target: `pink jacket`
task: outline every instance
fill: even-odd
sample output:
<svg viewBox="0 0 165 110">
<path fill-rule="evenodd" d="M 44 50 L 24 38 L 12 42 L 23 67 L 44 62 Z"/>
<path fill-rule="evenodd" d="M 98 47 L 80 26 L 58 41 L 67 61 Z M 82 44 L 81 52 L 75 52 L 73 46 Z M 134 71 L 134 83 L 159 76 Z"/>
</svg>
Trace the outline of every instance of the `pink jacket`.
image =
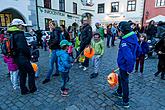
<svg viewBox="0 0 165 110">
<path fill-rule="evenodd" d="M 8 67 L 9 72 L 10 71 L 14 71 L 18 70 L 18 67 L 14 62 L 13 58 L 6 56 L 2 57 L 4 58 L 4 62 L 7 63 Z"/>
</svg>

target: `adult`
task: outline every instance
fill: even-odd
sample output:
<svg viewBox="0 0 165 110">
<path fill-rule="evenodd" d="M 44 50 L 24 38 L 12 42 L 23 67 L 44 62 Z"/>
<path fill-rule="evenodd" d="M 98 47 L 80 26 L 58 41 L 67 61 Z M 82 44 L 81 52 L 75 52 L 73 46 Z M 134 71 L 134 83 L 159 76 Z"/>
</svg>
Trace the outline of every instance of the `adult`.
<svg viewBox="0 0 165 110">
<path fill-rule="evenodd" d="M 52 76 L 59 76 L 58 65 L 57 60 L 58 62 L 57 57 L 56 52 L 57 54 L 57 52 L 60 48 L 61 34 L 61 30 L 59 26 L 58 28 L 58 24 L 57 21 L 50 21 L 49 23 L 49 27 L 51 32 L 50 39 L 48 43 L 49 47 L 51 51 L 50 53 L 49 66 L 49 70 L 47 74 L 46 78 L 42 83 L 44 84 L 49 82 L 50 80 L 51 75 L 53 72 L 54 68 L 54 64 L 55 62 L 56 70 L 56 71 L 54 75 Z"/>
<path fill-rule="evenodd" d="M 105 36 L 104 29 L 105 28 L 101 27 L 101 24 L 99 23 L 97 23 L 95 24 L 96 28 L 96 33 L 99 33 L 101 37 L 101 38 L 103 41 Z"/>
<path fill-rule="evenodd" d="M 43 50 L 43 45 L 42 41 L 43 43 L 42 36 L 42 30 L 41 32 L 40 28 L 36 31 L 35 32 L 37 36 L 37 42 L 38 46 L 42 48 Z"/>
<path fill-rule="evenodd" d="M 0 33 L 0 45 L 3 41 L 4 37 L 4 30 L 2 29 Z"/>
<path fill-rule="evenodd" d="M 91 42 L 92 36 L 92 27 L 90 26 L 90 22 L 89 18 L 85 17 L 84 17 L 82 22 L 83 24 L 82 30 L 81 33 L 80 42 L 81 40 L 79 53 L 80 55 L 88 45 L 89 46 Z M 86 57 L 84 63 L 83 63 L 78 67 L 81 67 L 79 68 L 84 67 L 83 70 L 86 71 L 88 66 L 89 66 L 89 59 L 87 58 Z"/>
<path fill-rule="evenodd" d="M 155 21 L 153 20 L 152 19 L 149 23 L 149 24 L 146 29 L 147 38 L 148 40 L 152 40 L 154 38 L 152 37 L 156 37 L 157 29 L 155 25 Z"/>
<path fill-rule="evenodd" d="M 69 34 L 66 30 L 64 25 L 61 25 L 61 32 L 62 30 L 61 35 L 61 39 L 64 39 L 70 42 L 70 38 Z"/>
<path fill-rule="evenodd" d="M 110 39 L 112 36 L 111 27 L 112 29 L 112 24 L 109 24 L 107 27 L 107 47 L 110 48 L 109 44 L 110 40 Z"/>
<path fill-rule="evenodd" d="M 158 64 L 158 71 L 153 75 L 158 76 L 161 72 L 161 79 L 165 80 L 165 32 L 162 36 L 161 40 L 157 43 L 155 49 L 158 54 L 159 61 Z"/>
<path fill-rule="evenodd" d="M 136 60 L 136 53 L 139 46 L 135 32 L 133 32 L 130 26 L 130 23 L 126 22 L 127 21 L 123 21 L 119 23 L 119 34 L 121 37 L 121 41 L 119 47 L 118 56 L 117 61 L 119 69 L 119 78 L 118 76 L 119 85 L 117 91 L 112 94 L 120 98 L 123 98 L 123 100 L 122 102 L 118 102 L 117 105 L 122 106 L 126 108 L 130 107 L 129 106 L 129 73 L 131 73 L 133 71 L 135 62 Z"/>
<path fill-rule="evenodd" d="M 159 21 L 157 29 L 157 37 L 162 38 L 164 33 L 165 33 L 165 22 Z"/>
<path fill-rule="evenodd" d="M 111 29 L 112 34 L 111 41 L 111 45 L 112 47 L 115 46 L 115 36 L 116 38 L 118 34 L 117 25 L 118 24 L 114 23 Z"/>
<path fill-rule="evenodd" d="M 8 29 L 8 33 L 11 34 L 12 34 L 13 38 L 13 42 L 15 50 L 15 55 L 13 57 L 15 61 L 15 62 L 18 66 L 20 75 L 20 82 L 21 94 L 24 95 L 30 93 L 34 93 L 37 89 L 35 83 L 35 73 L 32 66 L 30 62 L 31 56 L 30 50 L 27 44 L 26 38 L 25 38 L 23 29 L 24 29 L 25 24 L 24 23 L 21 19 L 13 19 L 12 23 L 11 21 L 11 25 Z M 28 84 L 29 88 L 26 87 L 26 82 L 27 76 L 28 74 Z"/>
</svg>

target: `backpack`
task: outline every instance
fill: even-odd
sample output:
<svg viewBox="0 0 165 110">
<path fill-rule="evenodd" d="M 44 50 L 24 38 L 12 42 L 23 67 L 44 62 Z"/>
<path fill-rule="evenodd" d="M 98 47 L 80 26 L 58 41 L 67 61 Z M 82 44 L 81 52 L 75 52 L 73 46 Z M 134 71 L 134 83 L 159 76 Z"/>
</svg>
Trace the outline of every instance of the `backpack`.
<svg viewBox="0 0 165 110">
<path fill-rule="evenodd" d="M 2 54 L 6 56 L 11 56 L 11 57 L 15 55 L 16 53 L 14 48 L 14 44 L 12 43 L 14 43 L 13 39 L 13 35 L 12 34 L 8 34 L 6 38 L 4 38 L 1 46 Z"/>
</svg>

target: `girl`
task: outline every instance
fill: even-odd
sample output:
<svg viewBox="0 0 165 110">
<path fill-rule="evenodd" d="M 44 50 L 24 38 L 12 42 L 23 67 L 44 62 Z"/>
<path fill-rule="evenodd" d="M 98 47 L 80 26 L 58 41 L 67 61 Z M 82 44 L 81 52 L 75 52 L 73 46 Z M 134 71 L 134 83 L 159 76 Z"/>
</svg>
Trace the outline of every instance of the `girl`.
<svg viewBox="0 0 165 110">
<path fill-rule="evenodd" d="M 7 63 L 9 72 L 10 74 L 10 78 L 13 85 L 13 88 L 16 89 L 14 90 L 19 89 L 18 78 L 18 66 L 14 63 L 14 59 L 12 57 L 8 56 L 4 56 L 4 62 Z"/>
<path fill-rule="evenodd" d="M 149 47 L 147 41 L 147 35 L 143 33 L 140 35 L 139 42 L 142 52 L 141 50 L 140 54 L 138 51 L 137 55 L 136 64 L 135 71 L 137 74 L 138 71 L 138 67 L 140 62 L 140 71 L 141 75 L 140 73 L 141 77 L 143 73 L 144 63 L 145 54 L 147 54 L 149 50 Z"/>
<path fill-rule="evenodd" d="M 91 43 L 92 48 L 94 48 L 95 52 L 95 54 L 93 58 L 92 57 L 92 61 L 94 66 L 94 73 L 92 73 L 90 77 L 91 79 L 97 77 L 98 76 L 98 72 L 100 64 L 101 57 L 103 56 L 104 52 L 104 43 L 102 39 L 101 38 L 99 33 L 95 33 L 94 36 L 94 38 Z"/>
</svg>

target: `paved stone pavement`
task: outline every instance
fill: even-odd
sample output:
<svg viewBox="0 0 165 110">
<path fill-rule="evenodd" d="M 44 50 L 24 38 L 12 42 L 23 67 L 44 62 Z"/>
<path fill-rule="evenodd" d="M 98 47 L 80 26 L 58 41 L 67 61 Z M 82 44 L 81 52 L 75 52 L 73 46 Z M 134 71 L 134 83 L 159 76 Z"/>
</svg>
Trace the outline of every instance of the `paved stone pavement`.
<svg viewBox="0 0 165 110">
<path fill-rule="evenodd" d="M 6 77 L 7 71 L 6 65 L 4 63 L 0 64 L 0 110 L 20 110 L 18 109 L 25 110 L 122 110 L 124 109 L 115 105 L 115 101 L 120 100 L 110 94 L 115 90 L 111 90 L 106 80 L 107 76 L 113 68 L 116 68 L 116 61 L 118 46 L 106 50 L 105 54 L 102 60 L 103 63 L 100 67 L 100 72 L 99 76 L 95 79 L 90 79 L 89 76 L 92 72 L 92 67 L 85 72 L 78 68 L 78 64 L 74 65 L 70 72 L 70 80 L 69 84 L 70 90 L 70 97 L 62 97 L 59 90 L 61 85 L 59 77 L 55 78 L 52 77 L 51 82 L 47 84 L 43 85 L 42 82 L 46 74 L 45 74 L 48 69 L 48 52 L 40 51 L 41 53 L 40 63 L 42 70 L 40 77 L 36 82 L 38 89 L 37 93 L 26 95 L 24 96 L 20 95 L 19 91 L 13 91 L 9 78 Z M 130 106 L 129 110 L 165 110 L 165 81 L 160 80 L 160 77 L 154 78 L 152 73 L 156 72 L 157 63 L 157 59 L 148 59 L 145 63 L 144 77 L 142 78 L 135 74 L 130 74 Z M 3 62 L 1 57 L 0 62 Z"/>
</svg>

